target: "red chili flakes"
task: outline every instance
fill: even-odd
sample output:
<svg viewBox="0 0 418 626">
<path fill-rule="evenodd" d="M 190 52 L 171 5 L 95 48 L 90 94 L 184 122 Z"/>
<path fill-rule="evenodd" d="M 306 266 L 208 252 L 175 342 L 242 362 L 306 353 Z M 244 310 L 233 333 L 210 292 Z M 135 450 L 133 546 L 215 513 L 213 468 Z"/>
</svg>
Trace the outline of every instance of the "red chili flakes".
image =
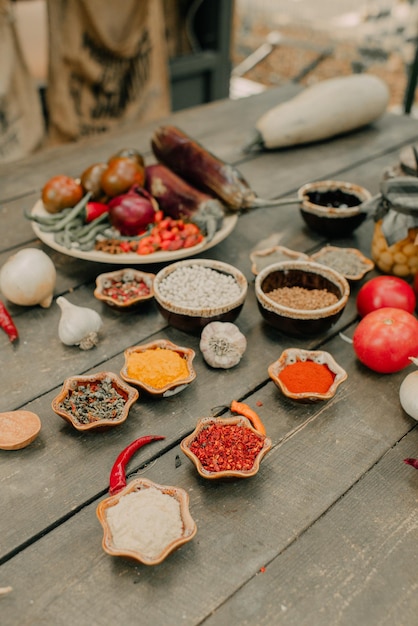
<svg viewBox="0 0 418 626">
<path fill-rule="evenodd" d="M 191 443 L 190 449 L 200 461 L 204 469 L 213 472 L 231 470 L 247 471 L 252 469 L 256 458 L 263 446 L 263 438 L 259 437 L 249 429 L 244 426 L 233 424 L 218 424 L 214 423 L 203 429 Z"/>
</svg>

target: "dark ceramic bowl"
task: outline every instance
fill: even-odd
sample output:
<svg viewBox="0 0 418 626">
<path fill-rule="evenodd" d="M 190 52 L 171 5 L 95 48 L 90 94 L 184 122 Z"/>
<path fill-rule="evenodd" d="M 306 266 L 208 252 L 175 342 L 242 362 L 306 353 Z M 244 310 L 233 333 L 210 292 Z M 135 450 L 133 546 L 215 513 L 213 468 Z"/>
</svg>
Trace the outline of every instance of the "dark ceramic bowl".
<svg viewBox="0 0 418 626">
<path fill-rule="evenodd" d="M 220 261 L 208 259 L 190 259 L 173 263 L 159 271 L 154 280 L 154 296 L 159 310 L 170 325 L 185 332 L 198 333 L 208 324 L 213 321 L 234 322 L 242 310 L 247 293 L 248 285 L 247 280 L 240 270 L 231 265 Z M 211 292 L 212 288 L 207 283 L 206 290 L 210 291 L 214 305 L 204 307 L 193 304 L 193 295 L 194 287 L 190 287 L 191 300 L 188 304 L 170 299 L 163 292 L 161 285 L 169 276 L 172 280 L 172 273 L 188 268 L 198 266 L 216 271 L 232 279 L 239 287 L 229 300 L 220 305 L 216 305 L 216 285 L 213 289 L 213 297 Z"/>
<path fill-rule="evenodd" d="M 361 204 L 372 197 L 370 192 L 361 186 L 348 182 L 329 180 L 325 180 L 306 184 L 297 191 L 300 202 L 300 212 L 306 224 L 314 231 L 326 237 L 339 238 L 347 236 L 360 226 L 367 216 L 366 212 L 361 210 Z"/>
<path fill-rule="evenodd" d="M 272 326 L 284 333 L 295 336 L 301 335 L 312 336 L 326 332 L 340 317 L 348 301 L 350 290 L 348 281 L 340 274 L 334 270 L 324 265 L 310 261 L 301 260 L 278 263 L 267 267 L 258 274 L 255 280 L 255 291 L 259 309 L 264 319 Z M 328 305 L 313 309 L 303 308 L 293 308 L 282 302 L 272 298 L 269 294 L 276 289 L 286 288 L 299 287 L 308 290 L 325 290 L 336 296 L 336 302 Z"/>
</svg>

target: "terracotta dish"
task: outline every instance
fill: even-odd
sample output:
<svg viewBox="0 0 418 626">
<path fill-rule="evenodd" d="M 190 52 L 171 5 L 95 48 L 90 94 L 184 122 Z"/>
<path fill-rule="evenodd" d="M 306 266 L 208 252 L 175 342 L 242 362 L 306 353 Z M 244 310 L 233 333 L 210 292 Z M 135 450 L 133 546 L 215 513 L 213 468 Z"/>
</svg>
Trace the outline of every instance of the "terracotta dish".
<svg viewBox="0 0 418 626">
<path fill-rule="evenodd" d="M 268 369 L 269 376 L 285 396 L 297 401 L 306 402 L 312 402 L 331 399 L 335 394 L 340 384 L 346 380 L 348 376 L 346 372 L 335 360 L 330 353 L 321 350 L 313 351 L 295 348 L 291 348 L 283 351 L 279 359 L 271 364 Z M 325 393 L 320 393 L 309 391 L 296 393 L 289 390 L 284 382 L 280 379 L 280 374 L 285 367 L 298 361 L 312 361 L 317 363 L 326 365 L 334 376 L 333 382 Z"/>
<path fill-rule="evenodd" d="M 97 429 L 101 430 L 119 425 L 127 419 L 131 407 L 139 397 L 139 392 L 134 388 L 128 385 L 115 374 L 111 372 L 100 372 L 96 374 L 70 377 L 66 379 L 60 392 L 52 401 L 52 408 L 54 412 L 68 422 L 77 430 L 82 431 Z M 91 386 L 95 383 L 111 385 L 115 397 L 119 396 L 122 399 L 118 401 L 124 404 L 117 417 L 111 417 L 104 413 L 104 418 L 98 418 L 96 413 L 93 407 L 89 412 L 89 417 L 90 421 L 82 421 L 74 409 L 69 409 L 64 405 L 71 397 L 77 389 L 84 385 Z M 98 402 L 104 409 L 110 405 L 104 401 Z"/>
<path fill-rule="evenodd" d="M 194 464 L 200 476 L 204 478 L 211 479 L 244 478 L 248 478 L 254 476 L 259 471 L 260 463 L 262 459 L 272 447 L 272 442 L 270 438 L 263 435 L 253 428 L 249 420 L 245 417 L 239 416 L 240 417 L 223 418 L 219 417 L 217 418 L 209 417 L 201 418 L 197 423 L 196 427 L 192 433 L 181 441 L 180 447 L 183 452 Z M 211 424 L 216 424 L 221 426 L 236 425 L 248 429 L 258 437 L 263 443 L 261 448 L 250 470 L 241 470 L 209 471 L 204 467 L 199 459 L 190 448 L 191 445 L 201 432 L 208 428 Z"/>
<path fill-rule="evenodd" d="M 304 259 L 307 260 L 309 256 L 304 253 L 289 249 L 283 246 L 275 246 L 273 247 L 254 251 L 250 254 L 250 258 L 252 265 L 251 269 L 254 275 L 256 275 L 263 269 L 269 265 L 284 261 Z"/>
<path fill-rule="evenodd" d="M 125 361 L 124 365 L 120 373 L 121 377 L 127 382 L 141 388 L 149 394 L 155 396 L 167 397 L 178 393 L 187 387 L 196 377 L 196 373 L 193 367 L 193 362 L 195 355 L 194 349 L 179 346 L 168 340 L 162 339 L 128 348 L 124 351 Z M 178 378 L 162 387 L 155 387 L 149 384 L 146 380 L 130 376 L 128 372 L 128 364 L 130 355 L 158 348 L 168 350 L 172 350 L 185 359 L 187 367 L 187 373 L 184 377 Z"/>
<path fill-rule="evenodd" d="M 154 274 L 130 268 L 123 269 L 101 274 L 96 277 L 96 287 L 94 291 L 94 296 L 112 308 L 123 311 L 130 310 L 139 306 L 139 305 L 152 299 L 154 295 L 153 286 Z M 107 294 L 107 287 L 114 281 L 126 281 L 140 283 L 144 283 L 149 291 L 143 295 L 134 295 L 125 300 L 121 300 L 115 296 Z"/>
<path fill-rule="evenodd" d="M 173 551 L 193 538 L 197 531 L 197 527 L 189 511 L 189 497 L 187 492 L 183 489 L 170 486 L 163 486 L 153 482 L 144 478 L 134 480 L 121 491 L 114 495 L 100 502 L 96 510 L 97 516 L 103 528 L 104 532 L 102 543 L 104 551 L 110 555 L 119 556 L 134 559 L 146 565 L 156 565 L 160 563 Z M 125 495 L 148 488 L 153 487 L 174 498 L 179 502 L 183 528 L 182 533 L 178 538 L 165 545 L 158 556 L 152 558 L 134 549 L 121 549 L 116 547 L 107 520 L 107 511 L 118 503 Z"/>
</svg>

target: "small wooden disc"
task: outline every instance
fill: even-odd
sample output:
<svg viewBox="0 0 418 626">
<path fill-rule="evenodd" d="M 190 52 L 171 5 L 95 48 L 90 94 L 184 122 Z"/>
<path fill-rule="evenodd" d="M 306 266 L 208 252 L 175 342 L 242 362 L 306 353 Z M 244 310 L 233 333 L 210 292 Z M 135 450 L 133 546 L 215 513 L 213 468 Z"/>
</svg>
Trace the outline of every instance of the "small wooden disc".
<svg viewBox="0 0 418 626">
<path fill-rule="evenodd" d="M 41 422 L 37 414 L 29 411 L 19 410 L 0 413 L 0 449 L 9 450 L 15 450 L 23 448 L 29 445 L 37 436 L 41 427 Z"/>
</svg>

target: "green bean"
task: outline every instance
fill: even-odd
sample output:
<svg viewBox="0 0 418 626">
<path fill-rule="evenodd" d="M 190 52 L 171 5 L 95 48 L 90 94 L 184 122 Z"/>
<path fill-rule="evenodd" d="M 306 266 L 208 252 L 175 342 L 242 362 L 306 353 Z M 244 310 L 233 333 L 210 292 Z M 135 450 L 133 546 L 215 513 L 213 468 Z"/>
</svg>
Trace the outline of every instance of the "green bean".
<svg viewBox="0 0 418 626">
<path fill-rule="evenodd" d="M 47 216 L 32 214 L 24 210 L 24 215 L 26 218 L 39 224 L 46 225 L 46 226 L 51 225 L 51 226 L 57 223 L 65 217 L 72 210 L 69 208 L 58 213 Z"/>
</svg>

